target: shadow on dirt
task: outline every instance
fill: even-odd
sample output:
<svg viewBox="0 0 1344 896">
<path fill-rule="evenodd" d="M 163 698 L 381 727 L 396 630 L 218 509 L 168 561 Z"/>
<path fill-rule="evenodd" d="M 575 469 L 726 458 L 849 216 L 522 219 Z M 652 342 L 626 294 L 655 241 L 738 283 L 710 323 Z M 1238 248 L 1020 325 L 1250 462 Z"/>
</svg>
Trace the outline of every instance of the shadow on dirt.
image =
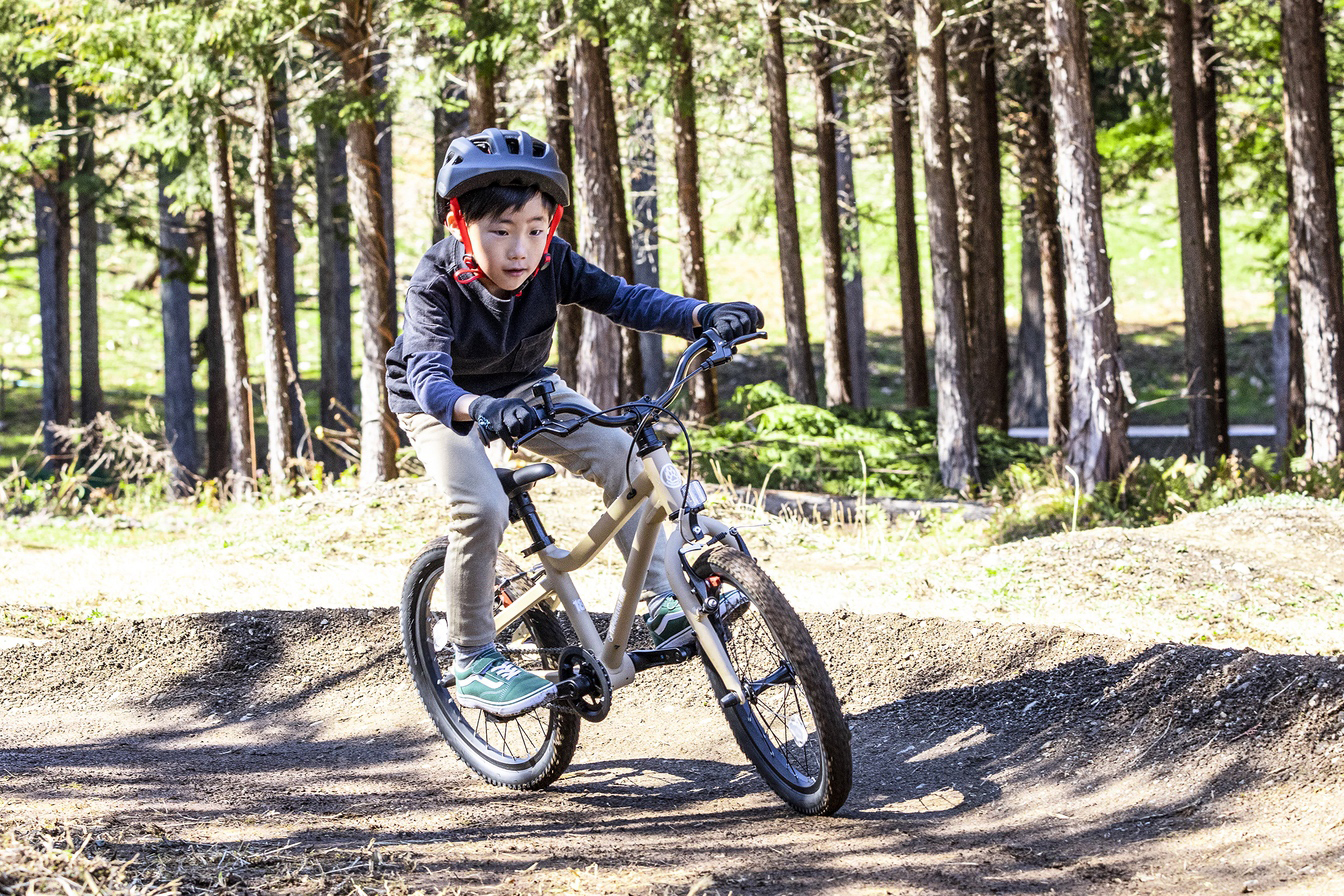
<svg viewBox="0 0 1344 896">
<path fill-rule="evenodd" d="M 145 848 L 147 825 L 159 825 L 155 850 L 187 854 L 221 847 L 174 838 L 164 825 L 283 826 L 285 834 L 246 843 L 247 849 L 357 850 L 373 836 L 384 850 L 410 851 L 385 865 L 414 885 L 468 868 L 482 882 L 537 869 L 636 863 L 705 867 L 724 889 L 810 892 L 841 873 L 852 887 L 975 880 L 1000 893 L 1089 893 L 1178 854 L 1183 838 L 1229 823 L 1244 797 L 1290 780 L 1304 787 L 1335 774 L 1344 692 L 1339 658 L 1284 656 L 1171 644 L 1142 647 L 1056 629 L 840 613 L 806 617 L 849 712 L 855 760 L 855 788 L 838 819 L 802 819 L 783 809 L 743 760 L 711 758 L 695 724 L 658 731 L 673 755 L 649 759 L 646 730 L 615 718 L 603 724 L 602 755 L 585 750 L 555 787 L 536 794 L 491 789 L 470 776 L 433 732 L 406 678 L 392 610 L 197 615 L 91 626 L 53 643 L 5 650 L 0 705 L 12 727 L 0 737 L 0 767 L 9 797 L 37 812 L 75 798 L 107 815 L 105 839 Z M 703 674 L 690 663 L 650 689 L 632 688 L 624 698 L 705 716 Z"/>
</svg>

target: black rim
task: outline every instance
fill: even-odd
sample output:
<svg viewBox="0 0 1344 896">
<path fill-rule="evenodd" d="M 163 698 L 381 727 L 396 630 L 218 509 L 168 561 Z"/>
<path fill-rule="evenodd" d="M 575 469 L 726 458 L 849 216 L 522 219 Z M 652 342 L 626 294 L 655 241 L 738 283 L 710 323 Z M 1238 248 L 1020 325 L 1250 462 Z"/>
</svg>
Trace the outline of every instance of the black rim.
<svg viewBox="0 0 1344 896">
<path fill-rule="evenodd" d="M 817 731 L 817 724 L 803 688 L 759 609 L 752 604 L 730 628 L 731 639 L 726 644 L 731 661 L 748 694 L 748 703 L 736 708 L 739 717 L 766 760 L 785 783 L 798 792 L 812 792 L 821 786 L 825 764 L 824 752 Z"/>
</svg>

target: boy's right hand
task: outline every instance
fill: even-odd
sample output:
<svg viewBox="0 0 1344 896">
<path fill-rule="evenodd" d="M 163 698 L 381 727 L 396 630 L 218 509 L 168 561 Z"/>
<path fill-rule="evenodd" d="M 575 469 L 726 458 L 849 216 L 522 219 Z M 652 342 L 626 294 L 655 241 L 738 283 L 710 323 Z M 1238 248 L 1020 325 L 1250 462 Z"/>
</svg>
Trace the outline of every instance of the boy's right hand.
<svg viewBox="0 0 1344 896">
<path fill-rule="evenodd" d="M 503 437 L 511 444 L 519 438 L 540 426 L 541 421 L 536 409 L 521 398 L 493 398 L 483 396 L 474 400 L 469 407 L 469 414 L 480 428 L 487 441 Z"/>
</svg>

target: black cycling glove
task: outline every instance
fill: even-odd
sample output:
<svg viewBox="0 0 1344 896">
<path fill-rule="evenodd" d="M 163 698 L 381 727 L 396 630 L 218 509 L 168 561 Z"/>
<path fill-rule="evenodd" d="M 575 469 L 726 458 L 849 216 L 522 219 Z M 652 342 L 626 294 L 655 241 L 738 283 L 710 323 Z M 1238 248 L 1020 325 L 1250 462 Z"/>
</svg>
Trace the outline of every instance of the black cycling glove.
<svg viewBox="0 0 1344 896">
<path fill-rule="evenodd" d="M 721 303 L 707 304 L 700 309 L 699 317 L 701 330 L 712 328 L 725 340 L 729 342 L 746 335 L 758 331 L 763 325 L 763 314 L 756 306 L 746 302 L 729 302 Z"/>
<path fill-rule="evenodd" d="M 491 398 L 483 395 L 470 403 L 468 413 L 480 428 L 487 442 L 503 436 L 510 443 L 540 426 L 541 421 L 536 409 L 521 398 Z"/>
</svg>

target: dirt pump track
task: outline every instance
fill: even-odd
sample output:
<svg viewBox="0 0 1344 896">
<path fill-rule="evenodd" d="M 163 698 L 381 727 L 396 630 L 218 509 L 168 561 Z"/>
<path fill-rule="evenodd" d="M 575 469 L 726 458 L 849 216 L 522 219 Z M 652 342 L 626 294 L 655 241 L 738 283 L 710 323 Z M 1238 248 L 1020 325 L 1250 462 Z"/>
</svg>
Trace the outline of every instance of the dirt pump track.
<svg viewBox="0 0 1344 896">
<path fill-rule="evenodd" d="M 392 606 L 209 612 L 47 626 L 51 610 L 24 611 L 5 594 L 9 647 L 0 654 L 0 822 L 23 833 L 62 822 L 87 828 L 92 849 L 178 881 L 185 892 L 364 892 L 561 893 L 1046 893 L 1339 892 L 1344 885 L 1344 808 L 1339 779 L 1344 747 L 1344 668 L 1339 654 L 1307 655 L 1236 647 L 1144 642 L 1043 625 L 835 610 L 803 613 L 838 686 L 853 735 L 856 786 L 837 818 L 800 818 L 781 806 L 738 752 L 698 663 L 648 672 L 620 693 L 606 722 L 584 726 L 575 763 L 556 785 L 538 794 L 492 789 L 472 776 L 436 735 L 408 682 Z"/>
</svg>

